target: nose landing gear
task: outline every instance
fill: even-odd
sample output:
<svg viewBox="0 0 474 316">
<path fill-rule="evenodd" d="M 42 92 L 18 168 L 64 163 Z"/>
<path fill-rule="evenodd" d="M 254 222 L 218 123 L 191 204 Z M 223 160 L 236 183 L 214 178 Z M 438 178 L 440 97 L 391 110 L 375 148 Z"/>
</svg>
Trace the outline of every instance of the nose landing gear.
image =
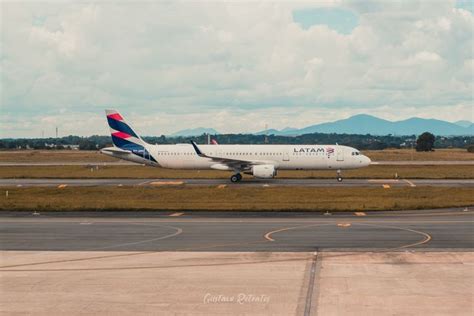
<svg viewBox="0 0 474 316">
<path fill-rule="evenodd" d="M 337 180 L 338 182 L 342 182 L 343 180 L 343 178 L 341 174 L 341 170 L 339 168 L 337 171 Z"/>
<path fill-rule="evenodd" d="M 231 181 L 231 182 L 235 183 L 241 181 L 242 177 L 243 176 L 239 173 L 232 175 L 230 179 Z"/>
</svg>

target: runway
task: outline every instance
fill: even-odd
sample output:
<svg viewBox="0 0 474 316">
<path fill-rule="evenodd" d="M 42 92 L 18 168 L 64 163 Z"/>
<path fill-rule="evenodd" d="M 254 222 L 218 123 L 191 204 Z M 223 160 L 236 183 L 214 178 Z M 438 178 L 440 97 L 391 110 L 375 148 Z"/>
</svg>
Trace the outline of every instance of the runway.
<svg viewBox="0 0 474 316">
<path fill-rule="evenodd" d="M 253 187 L 284 186 L 325 187 L 381 187 L 383 186 L 396 187 L 437 186 L 438 187 L 474 187 L 474 179 L 346 179 L 342 182 L 337 182 L 336 179 L 284 179 L 280 178 L 270 179 L 244 179 L 240 182 L 235 184 L 226 179 L 130 179 L 111 178 L 107 179 L 0 179 L 0 186 L 33 187 L 77 186 L 174 186 L 178 185 L 199 186 L 216 186 L 221 185 Z"/>
<path fill-rule="evenodd" d="M 441 210 L 359 213 L 346 213 L 335 215 L 299 213 L 198 212 L 194 213 L 181 212 L 139 213 L 132 212 L 82 213 L 46 213 L 34 216 L 30 213 L 4 213 L 0 219 L 0 250 L 42 251 L 219 251 L 307 252 L 314 251 L 368 251 L 431 250 L 465 250 L 472 251 L 474 247 L 474 210 L 462 209 L 445 209 Z"/>
</svg>

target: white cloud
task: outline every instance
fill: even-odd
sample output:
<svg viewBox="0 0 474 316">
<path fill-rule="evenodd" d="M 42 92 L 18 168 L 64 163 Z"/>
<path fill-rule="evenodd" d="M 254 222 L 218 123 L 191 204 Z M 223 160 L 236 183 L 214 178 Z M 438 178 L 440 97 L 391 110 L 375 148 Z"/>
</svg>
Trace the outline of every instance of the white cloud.
<svg viewBox="0 0 474 316">
<path fill-rule="evenodd" d="M 434 62 L 441 61 L 441 57 L 437 54 L 432 52 L 425 51 L 421 51 L 412 56 L 407 59 L 407 65 L 412 65 L 421 64 L 426 62 L 431 63 L 429 62 Z"/>
<path fill-rule="evenodd" d="M 468 11 L 454 8 L 453 1 L 413 1 L 384 3 L 367 1 L 329 1 L 320 3 L 302 2 L 296 4 L 275 2 L 227 3 L 133 2 L 60 3 L 2 2 L 2 28 L 1 49 L 2 77 L 1 114 L 18 124 L 7 125 L 7 135 L 33 136 L 48 124 L 58 124 L 78 134 L 103 133 L 102 108 L 114 107 L 136 115 L 141 120 L 150 120 L 150 126 L 144 123 L 145 133 L 169 133 L 186 127 L 208 125 L 223 131 L 252 131 L 262 129 L 265 123 L 277 128 L 288 126 L 299 127 L 360 112 L 374 113 L 387 118 L 403 118 L 415 116 L 446 118 L 442 111 L 449 112 L 453 120 L 472 118 L 473 96 L 473 15 Z M 322 24 L 305 30 L 292 20 L 292 10 L 313 6 L 341 6 L 354 11 L 359 17 L 359 24 L 349 35 L 342 35 Z M 79 123 L 87 116 L 95 117 L 87 126 Z M 42 121 L 44 117 L 55 118 L 55 123 Z"/>
</svg>

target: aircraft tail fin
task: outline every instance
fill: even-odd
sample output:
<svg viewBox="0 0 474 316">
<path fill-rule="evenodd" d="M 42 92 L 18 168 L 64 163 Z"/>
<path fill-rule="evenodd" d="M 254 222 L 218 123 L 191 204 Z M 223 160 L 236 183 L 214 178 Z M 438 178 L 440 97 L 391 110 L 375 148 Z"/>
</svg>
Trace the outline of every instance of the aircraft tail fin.
<svg viewBox="0 0 474 316">
<path fill-rule="evenodd" d="M 116 147 L 127 150 L 132 150 L 145 147 L 146 143 L 133 129 L 125 120 L 121 114 L 115 110 L 109 109 L 105 111 L 111 134 L 113 143 Z"/>
</svg>

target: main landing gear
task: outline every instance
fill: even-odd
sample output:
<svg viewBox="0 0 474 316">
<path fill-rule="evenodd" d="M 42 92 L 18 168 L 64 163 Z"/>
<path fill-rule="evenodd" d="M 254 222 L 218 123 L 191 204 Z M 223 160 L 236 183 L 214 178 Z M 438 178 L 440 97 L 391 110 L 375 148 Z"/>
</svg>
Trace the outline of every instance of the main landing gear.
<svg viewBox="0 0 474 316">
<path fill-rule="evenodd" d="M 343 178 L 341 174 L 341 170 L 339 168 L 337 171 L 337 180 L 338 182 L 342 182 L 343 180 Z"/>
<path fill-rule="evenodd" d="M 235 183 L 241 181 L 242 177 L 243 176 L 239 173 L 232 175 L 230 179 L 231 181 L 231 182 Z"/>
</svg>

